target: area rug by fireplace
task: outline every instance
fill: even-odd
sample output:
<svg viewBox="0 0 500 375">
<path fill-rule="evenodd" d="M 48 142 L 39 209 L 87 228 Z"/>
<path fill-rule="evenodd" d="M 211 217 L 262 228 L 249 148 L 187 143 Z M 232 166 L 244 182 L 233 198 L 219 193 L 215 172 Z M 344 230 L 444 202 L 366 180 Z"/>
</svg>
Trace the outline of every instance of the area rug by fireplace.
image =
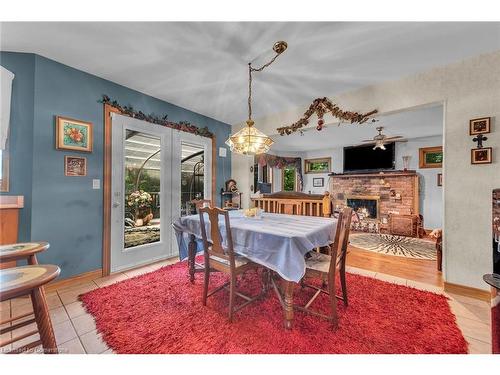
<svg viewBox="0 0 500 375">
<path fill-rule="evenodd" d="M 228 294 L 224 292 L 210 298 L 206 307 L 201 304 L 203 274 L 197 274 L 194 285 L 189 282 L 186 266 L 184 262 L 86 293 L 80 297 L 87 310 L 95 317 L 97 328 L 108 345 L 117 353 L 362 353 L 466 353 L 467 345 L 448 306 L 446 297 L 358 275 L 348 274 L 349 305 L 346 309 L 339 301 L 339 328 L 334 332 L 327 320 L 296 312 L 293 331 L 283 330 L 283 311 L 274 293 L 270 292 L 266 298 L 239 311 L 233 323 L 229 323 L 227 317 Z M 253 272 L 240 280 L 240 287 L 248 292 L 254 292 L 260 289 L 261 276 Z M 310 291 L 296 286 L 295 301 L 302 302 L 310 295 Z M 314 305 L 321 310 L 326 310 L 328 305 L 327 298 L 319 297 Z M 211 279 L 212 286 L 224 281 L 224 276 L 215 274 Z"/>
<path fill-rule="evenodd" d="M 416 238 L 392 235 L 388 234 L 356 233 L 351 233 L 350 238 L 350 245 L 358 248 L 383 254 L 410 258 L 432 260 L 436 260 L 436 250 L 434 242 L 424 240 Z"/>
</svg>

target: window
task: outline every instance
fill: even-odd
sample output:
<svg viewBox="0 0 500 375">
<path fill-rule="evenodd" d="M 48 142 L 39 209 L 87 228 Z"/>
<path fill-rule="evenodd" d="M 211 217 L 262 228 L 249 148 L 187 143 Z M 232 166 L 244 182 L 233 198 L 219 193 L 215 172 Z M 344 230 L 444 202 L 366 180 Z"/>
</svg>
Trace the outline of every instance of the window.
<svg viewBox="0 0 500 375">
<path fill-rule="evenodd" d="M 331 170 L 331 158 L 319 158 L 317 159 L 306 159 L 305 162 L 305 173 L 329 173 Z"/>
<path fill-rule="evenodd" d="M 273 168 L 267 165 L 263 166 L 256 164 L 254 166 L 254 192 L 260 191 L 262 192 L 269 193 L 273 191 Z"/>
<path fill-rule="evenodd" d="M 0 150 L 0 191 L 3 192 L 8 192 L 9 190 L 9 158 L 8 143 L 5 150 Z"/>
<path fill-rule="evenodd" d="M 286 167 L 282 169 L 282 190 L 285 191 L 296 191 L 296 181 L 297 183 L 296 169 L 293 167 Z"/>
</svg>

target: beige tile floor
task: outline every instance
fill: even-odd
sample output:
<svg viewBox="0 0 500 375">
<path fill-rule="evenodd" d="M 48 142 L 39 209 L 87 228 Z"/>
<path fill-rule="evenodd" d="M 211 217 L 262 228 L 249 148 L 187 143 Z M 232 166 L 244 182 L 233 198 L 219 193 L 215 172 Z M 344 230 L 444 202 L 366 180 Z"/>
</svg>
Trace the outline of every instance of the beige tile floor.
<svg viewBox="0 0 500 375">
<path fill-rule="evenodd" d="M 61 354 L 109 354 L 113 352 L 102 339 L 96 328 L 93 317 L 85 311 L 77 296 L 82 293 L 136 276 L 144 273 L 151 272 L 159 268 L 177 262 L 176 258 L 150 265 L 100 278 L 87 282 L 76 284 L 47 293 L 47 299 L 57 344 Z M 446 295 L 449 299 L 450 308 L 456 316 L 458 325 L 469 344 L 469 350 L 471 354 L 482 354 L 491 353 L 490 306 L 487 302 L 452 294 L 444 293 L 441 288 L 396 277 L 357 268 L 349 267 L 347 271 L 376 278 L 382 280 Z M 0 303 L 0 311 L 2 320 L 24 313 L 32 311 L 30 300 L 26 297 Z M 37 339 L 37 334 L 14 343 L 13 348 L 19 347 Z M 33 325 L 16 329 L 13 334 L 17 336 L 37 328 Z M 2 340 L 10 338 L 10 332 L 1 336 Z M 35 352 L 40 350 L 40 348 L 35 348 Z M 5 350 L 10 350 L 10 348 L 1 348 Z"/>
</svg>

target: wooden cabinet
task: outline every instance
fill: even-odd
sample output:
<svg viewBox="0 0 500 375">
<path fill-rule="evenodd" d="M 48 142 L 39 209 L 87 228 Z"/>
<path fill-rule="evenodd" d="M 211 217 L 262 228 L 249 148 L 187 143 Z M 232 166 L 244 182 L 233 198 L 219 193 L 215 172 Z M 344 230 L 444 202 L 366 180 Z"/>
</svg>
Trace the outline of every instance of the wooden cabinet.
<svg viewBox="0 0 500 375">
<path fill-rule="evenodd" d="M 390 234 L 411 237 L 422 237 L 423 229 L 423 221 L 421 215 L 402 215 L 390 214 L 389 217 L 389 230 Z"/>
<path fill-rule="evenodd" d="M 2 195 L 0 198 L 0 245 L 10 244 L 19 242 L 18 241 L 19 210 L 23 208 L 24 202 L 23 196 L 10 196 Z M 0 264 L 0 268 L 5 268 L 15 266 L 15 262 L 6 263 Z"/>
</svg>

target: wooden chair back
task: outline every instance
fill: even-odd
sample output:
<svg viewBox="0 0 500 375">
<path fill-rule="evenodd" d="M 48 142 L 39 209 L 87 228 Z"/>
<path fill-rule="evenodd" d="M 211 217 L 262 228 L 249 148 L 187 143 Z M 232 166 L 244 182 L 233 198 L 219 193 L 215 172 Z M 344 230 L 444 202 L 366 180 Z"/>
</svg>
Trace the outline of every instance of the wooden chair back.
<svg viewBox="0 0 500 375">
<path fill-rule="evenodd" d="M 344 269 L 346 260 L 347 251 L 349 243 L 349 238 L 351 226 L 351 223 L 353 215 L 353 208 L 347 207 L 343 209 L 342 213 L 344 224 L 344 231 L 342 244 L 340 252 L 337 256 L 337 264 L 340 268 Z"/>
<path fill-rule="evenodd" d="M 337 265 L 341 267 L 345 267 L 345 262 L 348 244 L 348 240 L 349 236 L 351 219 L 352 213 L 352 208 L 346 207 L 339 213 L 334 242 L 331 253 L 331 257 L 330 268 L 329 272 L 335 272 Z"/>
<path fill-rule="evenodd" d="M 212 256 L 227 260 L 232 270 L 235 270 L 235 258 L 228 211 L 215 207 L 202 207 L 198 209 L 200 218 L 201 229 L 206 259 Z M 225 224 L 226 240 L 227 245 L 224 249 L 223 240 L 219 224 L 219 217 L 223 215 Z M 208 239 L 204 214 L 206 213 L 209 219 L 210 235 L 210 242 Z"/>
</svg>

